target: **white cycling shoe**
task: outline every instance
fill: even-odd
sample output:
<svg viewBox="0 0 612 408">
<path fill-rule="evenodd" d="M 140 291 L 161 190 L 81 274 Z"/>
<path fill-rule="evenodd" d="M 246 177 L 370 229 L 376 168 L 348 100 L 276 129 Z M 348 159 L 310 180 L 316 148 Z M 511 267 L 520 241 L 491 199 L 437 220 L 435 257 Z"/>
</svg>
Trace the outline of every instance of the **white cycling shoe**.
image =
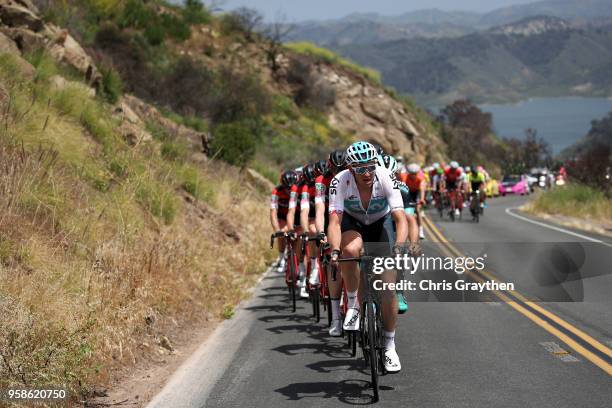
<svg viewBox="0 0 612 408">
<path fill-rule="evenodd" d="M 346 331 L 359 331 L 360 315 L 360 310 L 357 308 L 349 308 L 345 317 L 343 325 L 343 329 Z"/>
<path fill-rule="evenodd" d="M 341 337 L 342 335 L 342 323 L 339 318 L 338 319 L 332 320 L 331 325 L 328 332 L 331 337 Z"/>
<path fill-rule="evenodd" d="M 306 285 L 306 279 L 302 279 L 304 280 L 299 281 L 298 285 L 300 286 L 300 297 L 303 298 L 308 298 L 309 296 L 309 294 Z"/>
<path fill-rule="evenodd" d="M 401 365 L 399 357 L 395 349 L 384 349 L 384 366 L 386 371 L 390 373 L 396 373 L 401 371 Z"/>
<path fill-rule="evenodd" d="M 421 226 L 419 229 L 419 237 L 421 240 L 425 239 L 425 236 L 423 227 Z"/>
<path fill-rule="evenodd" d="M 319 272 L 318 268 L 313 268 L 310 274 L 309 280 L 309 284 L 312 286 L 315 286 L 319 284 Z"/>
<path fill-rule="evenodd" d="M 282 258 L 279 262 L 277 268 L 277 272 L 279 273 L 283 273 L 285 270 L 286 262 L 284 258 Z"/>
</svg>

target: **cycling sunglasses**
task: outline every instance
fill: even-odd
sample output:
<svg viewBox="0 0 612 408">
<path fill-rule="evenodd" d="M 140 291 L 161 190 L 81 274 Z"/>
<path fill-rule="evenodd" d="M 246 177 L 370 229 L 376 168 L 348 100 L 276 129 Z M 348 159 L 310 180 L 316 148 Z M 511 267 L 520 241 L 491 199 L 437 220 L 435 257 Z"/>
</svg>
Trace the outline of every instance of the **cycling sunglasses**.
<svg viewBox="0 0 612 408">
<path fill-rule="evenodd" d="M 356 167 L 352 167 L 352 169 L 356 174 L 360 175 L 364 175 L 369 173 L 373 173 L 376 169 L 376 165 L 374 164 L 368 164 L 370 165 Z"/>
</svg>

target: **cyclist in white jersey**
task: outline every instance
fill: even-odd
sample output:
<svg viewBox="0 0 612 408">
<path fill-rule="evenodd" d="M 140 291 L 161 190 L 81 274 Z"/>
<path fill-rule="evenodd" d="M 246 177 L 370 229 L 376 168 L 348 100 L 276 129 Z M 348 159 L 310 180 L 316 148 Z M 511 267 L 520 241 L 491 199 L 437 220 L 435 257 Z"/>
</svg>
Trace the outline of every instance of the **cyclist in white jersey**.
<svg viewBox="0 0 612 408">
<path fill-rule="evenodd" d="M 359 257 L 363 248 L 369 256 L 390 256 L 405 252 L 408 229 L 402 198 L 395 176 L 388 170 L 377 165 L 377 152 L 375 147 L 367 142 L 357 142 L 348 147 L 346 162 L 348 169 L 339 173 L 330 183 L 330 191 L 328 239 L 332 249 L 332 263 L 336 263 L 341 252 L 344 257 Z M 401 364 L 395 348 L 395 329 L 397 321 L 397 300 L 393 291 L 381 291 L 381 308 L 384 333 L 385 367 L 388 372 L 397 372 L 401 370 Z M 360 305 L 357 296 L 360 275 L 357 263 L 349 262 L 341 265 L 342 276 L 346 284 L 348 296 L 348 310 L 342 327 L 346 330 L 359 330 Z M 395 270 L 387 270 L 381 276 L 383 282 L 388 283 L 396 282 Z"/>
</svg>

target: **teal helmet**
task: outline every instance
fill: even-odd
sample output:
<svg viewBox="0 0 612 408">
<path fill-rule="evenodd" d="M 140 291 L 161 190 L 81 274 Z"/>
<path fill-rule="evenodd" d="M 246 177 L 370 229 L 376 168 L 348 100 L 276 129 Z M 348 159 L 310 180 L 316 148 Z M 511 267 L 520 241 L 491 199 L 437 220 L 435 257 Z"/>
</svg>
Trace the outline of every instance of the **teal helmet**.
<svg viewBox="0 0 612 408">
<path fill-rule="evenodd" d="M 375 147 L 371 143 L 364 141 L 356 142 L 349 146 L 346 152 L 346 164 L 348 165 L 369 163 L 377 159 L 378 153 Z"/>
</svg>

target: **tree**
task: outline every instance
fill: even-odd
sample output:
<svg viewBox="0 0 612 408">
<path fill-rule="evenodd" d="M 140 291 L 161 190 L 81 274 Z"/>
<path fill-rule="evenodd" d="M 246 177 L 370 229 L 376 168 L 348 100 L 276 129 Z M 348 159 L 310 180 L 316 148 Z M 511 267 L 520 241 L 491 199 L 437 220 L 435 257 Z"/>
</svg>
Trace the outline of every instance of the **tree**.
<svg viewBox="0 0 612 408">
<path fill-rule="evenodd" d="M 531 128 L 525 129 L 525 138 L 523 142 L 522 152 L 523 160 L 527 169 L 540 166 L 544 166 L 548 167 L 552 162 L 552 156 L 549 144 L 542 138 L 537 138 L 537 130 Z"/>
<path fill-rule="evenodd" d="M 278 62 L 278 58 L 281 53 L 283 48 L 283 44 L 285 40 L 295 28 L 294 25 L 283 23 L 280 18 L 274 23 L 269 25 L 261 32 L 264 39 L 262 43 L 262 48 L 265 53 L 268 64 L 273 74 L 277 74 L 279 67 Z"/>
<path fill-rule="evenodd" d="M 447 106 L 441 112 L 441 118 L 445 124 L 454 128 L 465 128 L 471 130 L 471 134 L 477 139 L 481 139 L 492 132 L 492 115 L 481 110 L 468 99 L 458 100 Z"/>
<path fill-rule="evenodd" d="M 260 28 L 263 22 L 263 15 L 259 12 L 257 10 L 245 7 L 241 7 L 233 11 L 232 14 L 235 18 L 237 23 L 239 26 L 245 37 L 249 41 L 253 41 L 255 32 Z"/>
</svg>

